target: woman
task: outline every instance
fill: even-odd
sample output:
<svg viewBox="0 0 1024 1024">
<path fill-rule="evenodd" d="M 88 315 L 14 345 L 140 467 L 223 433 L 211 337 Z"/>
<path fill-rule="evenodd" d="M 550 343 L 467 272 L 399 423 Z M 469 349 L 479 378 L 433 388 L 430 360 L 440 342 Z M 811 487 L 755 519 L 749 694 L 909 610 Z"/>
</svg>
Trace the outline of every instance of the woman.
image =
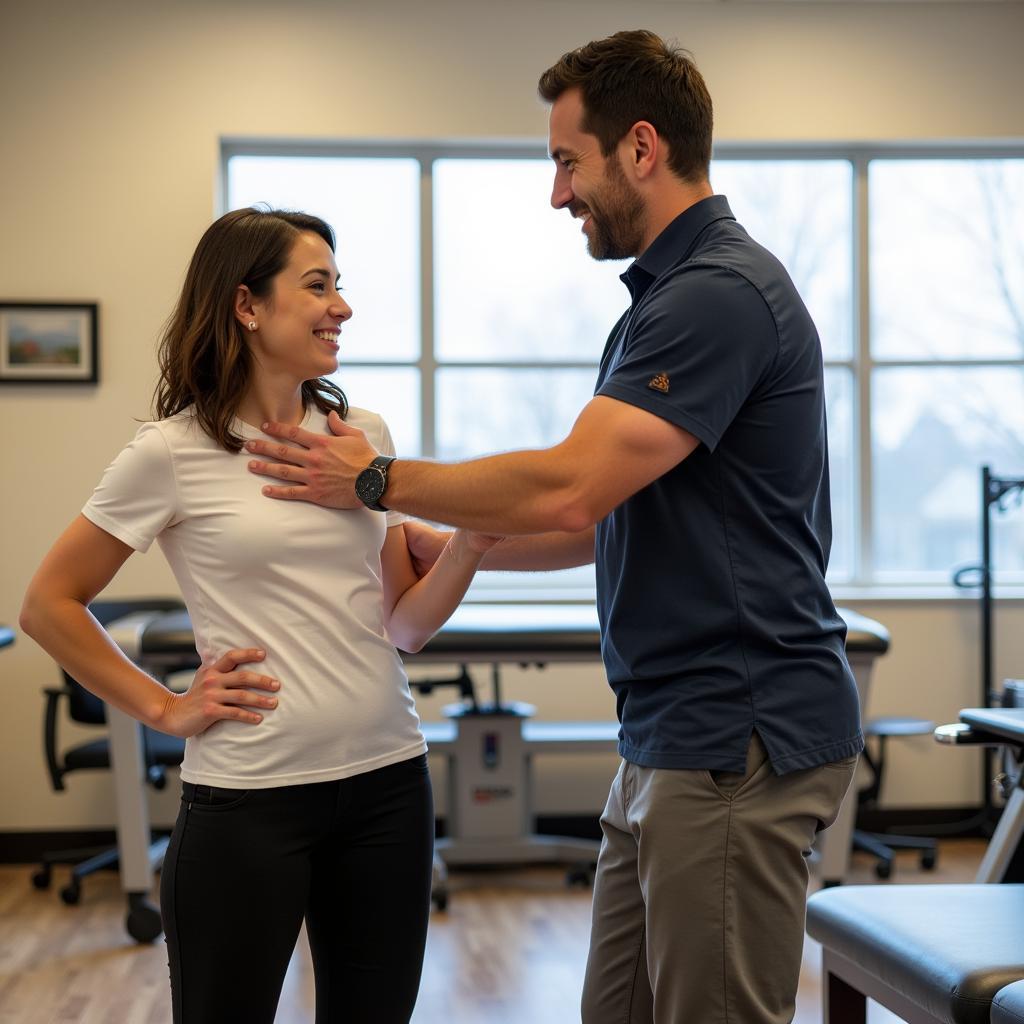
<svg viewBox="0 0 1024 1024">
<path fill-rule="evenodd" d="M 318 1022 L 407 1022 L 416 999 L 428 913 L 434 819 L 424 743 L 396 646 L 415 652 L 457 607 L 491 538 L 458 531 L 430 572 L 420 580 L 411 563 L 400 515 L 267 501 L 248 469 L 242 445 L 272 419 L 324 432 L 332 410 L 366 431 L 383 453 L 394 449 L 381 417 L 348 406 L 342 391 L 323 377 L 337 369 L 338 335 L 353 312 L 338 292 L 333 231 L 317 217 L 247 208 L 227 214 L 207 229 L 193 257 L 180 298 L 162 339 L 155 414 L 110 466 L 90 501 L 49 552 L 29 587 L 20 624 L 66 669 L 100 697 L 160 731 L 186 737 L 182 803 L 163 868 L 161 894 L 176 1022 L 272 1022 L 287 965 L 304 918 L 313 955 Z M 173 694 L 121 656 L 86 609 L 134 550 L 144 551 L 158 539 L 188 605 L 203 665 L 186 694 Z"/>
</svg>

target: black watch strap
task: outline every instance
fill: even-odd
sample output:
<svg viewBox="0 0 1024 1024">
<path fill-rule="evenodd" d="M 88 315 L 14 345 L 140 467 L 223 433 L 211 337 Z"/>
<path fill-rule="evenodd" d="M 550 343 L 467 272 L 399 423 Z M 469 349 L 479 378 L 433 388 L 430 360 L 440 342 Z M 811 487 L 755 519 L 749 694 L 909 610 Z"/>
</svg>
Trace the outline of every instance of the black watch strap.
<svg viewBox="0 0 1024 1024">
<path fill-rule="evenodd" d="M 383 512 L 388 511 L 387 507 L 381 503 L 388 481 L 388 471 L 391 464 L 395 460 L 395 456 L 379 455 L 358 475 L 356 483 L 356 494 L 368 509 Z"/>
</svg>

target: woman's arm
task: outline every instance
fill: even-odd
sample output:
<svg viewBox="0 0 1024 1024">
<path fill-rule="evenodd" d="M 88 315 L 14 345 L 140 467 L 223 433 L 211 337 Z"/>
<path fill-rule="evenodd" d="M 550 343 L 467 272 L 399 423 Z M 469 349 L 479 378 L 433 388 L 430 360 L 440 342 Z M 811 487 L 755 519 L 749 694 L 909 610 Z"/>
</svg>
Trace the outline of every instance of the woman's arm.
<svg viewBox="0 0 1024 1024">
<path fill-rule="evenodd" d="M 571 533 L 563 532 L 507 537 L 486 552 L 479 566 L 480 570 L 528 571 L 552 571 L 591 564 L 594 560 L 595 528 Z M 403 523 L 407 542 L 417 574 L 425 576 L 440 554 L 453 532 L 438 530 L 419 520 L 408 520 Z"/>
<path fill-rule="evenodd" d="M 253 694 L 248 688 L 277 690 L 276 680 L 248 671 L 236 671 L 237 665 L 263 660 L 262 650 L 231 650 L 214 664 L 200 668 L 188 693 L 176 695 L 138 668 L 120 650 L 86 608 L 111 580 L 134 550 L 81 515 L 75 519 L 49 551 L 28 587 L 20 617 L 20 627 L 77 680 L 100 698 L 160 732 L 186 737 L 201 732 L 216 720 L 230 719 L 257 724 L 263 717 L 247 707 L 275 707 L 277 698 Z"/>
<path fill-rule="evenodd" d="M 485 552 L 497 542 L 498 538 L 463 530 L 452 533 L 431 569 L 421 578 L 417 577 L 406 541 L 403 525 L 389 528 L 381 554 L 383 579 L 384 621 L 392 642 L 400 649 L 412 653 L 419 651 L 459 605 Z"/>
</svg>

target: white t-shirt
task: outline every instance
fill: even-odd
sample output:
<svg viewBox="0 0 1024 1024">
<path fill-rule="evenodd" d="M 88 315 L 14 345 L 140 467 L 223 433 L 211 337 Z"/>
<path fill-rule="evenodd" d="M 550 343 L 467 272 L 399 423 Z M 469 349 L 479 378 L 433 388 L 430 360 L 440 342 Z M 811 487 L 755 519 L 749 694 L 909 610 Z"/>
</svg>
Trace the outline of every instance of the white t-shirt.
<svg viewBox="0 0 1024 1024">
<path fill-rule="evenodd" d="M 387 528 L 406 519 L 400 513 L 328 509 L 304 502 L 273 500 L 260 494 L 265 481 L 248 471 L 249 453 L 229 454 L 203 432 L 189 409 L 168 419 L 145 424 L 107 470 L 82 514 L 96 525 L 138 551 L 146 551 L 156 538 L 174 572 L 190 614 L 202 662 L 210 664 L 231 648 L 261 647 L 267 658 L 250 668 L 280 680 L 277 709 L 260 709 L 264 721 L 256 725 L 223 720 L 187 741 L 181 776 L 187 782 L 235 788 L 264 788 L 340 779 L 413 757 L 426 750 L 402 663 L 384 628 L 380 552 Z M 393 444 L 385 423 L 378 415 L 353 407 L 346 422 L 363 429 L 378 450 L 393 455 Z M 301 425 L 309 431 L 329 433 L 325 415 L 312 408 Z M 236 420 L 235 432 L 246 438 L 265 437 L 260 430 Z"/>
</svg>

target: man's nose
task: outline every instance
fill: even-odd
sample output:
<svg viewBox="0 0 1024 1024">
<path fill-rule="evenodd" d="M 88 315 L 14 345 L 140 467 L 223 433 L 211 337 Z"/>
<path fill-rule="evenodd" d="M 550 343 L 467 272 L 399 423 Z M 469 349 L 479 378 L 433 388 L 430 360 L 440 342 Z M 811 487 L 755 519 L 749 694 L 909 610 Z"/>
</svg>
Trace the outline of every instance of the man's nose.
<svg viewBox="0 0 1024 1024">
<path fill-rule="evenodd" d="M 574 195 L 570 182 L 570 176 L 566 173 L 560 170 L 555 173 L 550 202 L 553 208 L 557 210 L 564 208 L 572 202 Z"/>
</svg>

